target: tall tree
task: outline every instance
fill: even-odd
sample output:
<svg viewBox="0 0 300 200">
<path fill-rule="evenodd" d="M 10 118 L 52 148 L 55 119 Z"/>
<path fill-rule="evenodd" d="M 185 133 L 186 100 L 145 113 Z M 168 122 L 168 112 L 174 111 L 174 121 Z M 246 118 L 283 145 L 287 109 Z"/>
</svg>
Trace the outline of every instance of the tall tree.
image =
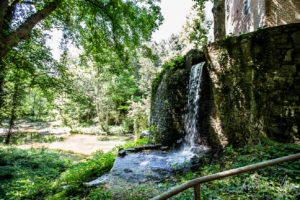
<svg viewBox="0 0 300 200">
<path fill-rule="evenodd" d="M 224 39 L 226 35 L 225 22 L 225 0 L 214 0 L 213 15 L 214 13 L 214 37 L 215 41 Z"/>
<path fill-rule="evenodd" d="M 225 22 L 225 0 L 212 0 L 214 5 L 212 10 L 214 17 L 214 39 L 215 41 L 219 40 L 224 39 L 226 35 Z M 202 12 L 201 11 L 204 7 L 205 2 L 210 1 L 208 0 L 192 0 L 196 2 L 196 6 L 199 8 L 202 8 L 198 11 Z M 200 13 L 199 13 L 200 15 L 202 14 Z"/>
<path fill-rule="evenodd" d="M 20 41 L 28 39 L 36 26 L 39 22 L 43 30 L 49 29 L 53 26 L 60 27 L 64 30 L 64 37 L 73 39 L 77 44 L 82 46 L 88 50 L 95 48 L 96 45 L 101 45 L 115 49 L 121 55 L 126 50 L 125 46 L 133 47 L 140 44 L 144 40 L 151 39 L 151 33 L 158 27 L 162 20 L 160 9 L 156 3 L 160 0 L 150 1 L 143 1 L 129 0 L 125 1 L 119 0 L 108 0 L 104 1 L 100 0 L 31 0 L 27 1 L 23 0 L 1 0 L 0 7 L 0 109 L 3 104 L 3 86 L 7 67 L 2 60 L 12 48 L 17 47 Z"/>
</svg>

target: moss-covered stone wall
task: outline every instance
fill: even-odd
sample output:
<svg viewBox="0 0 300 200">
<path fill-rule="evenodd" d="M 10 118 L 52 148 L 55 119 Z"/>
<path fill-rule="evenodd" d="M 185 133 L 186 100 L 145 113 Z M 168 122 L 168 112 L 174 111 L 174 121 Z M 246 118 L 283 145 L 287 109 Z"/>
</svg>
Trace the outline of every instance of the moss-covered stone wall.
<svg viewBox="0 0 300 200">
<path fill-rule="evenodd" d="M 222 41 L 210 44 L 204 48 L 205 53 L 208 64 L 208 73 L 211 84 L 211 93 L 209 114 L 210 134 L 215 137 L 210 138 L 217 144 L 222 146 L 255 140 L 260 136 L 264 136 L 282 142 L 299 142 L 300 134 L 299 130 L 300 125 L 300 23 L 264 29 L 256 32 L 235 37 L 228 38 Z"/>
<path fill-rule="evenodd" d="M 189 75 L 189 72 L 192 65 L 204 60 L 204 54 L 197 51 L 190 51 L 186 56 L 176 59 L 165 64 L 161 73 L 157 75 L 156 79 L 153 81 L 151 95 L 151 106 L 150 123 L 152 135 L 154 137 L 155 141 L 164 145 L 172 146 L 177 144 L 177 141 L 183 138 L 185 134 L 184 129 L 185 106 L 187 103 L 187 91 Z"/>
</svg>

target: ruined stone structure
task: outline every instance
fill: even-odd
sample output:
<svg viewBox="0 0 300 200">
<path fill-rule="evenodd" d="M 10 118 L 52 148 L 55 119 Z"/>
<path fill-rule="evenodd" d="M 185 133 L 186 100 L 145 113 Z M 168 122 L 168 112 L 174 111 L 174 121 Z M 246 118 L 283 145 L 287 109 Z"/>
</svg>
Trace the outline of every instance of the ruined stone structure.
<svg viewBox="0 0 300 200">
<path fill-rule="evenodd" d="M 256 30 L 260 27 L 269 27 L 282 25 L 287 24 L 300 22 L 300 0 L 225 0 L 226 18 L 226 35 L 231 34 L 238 35 L 241 33 L 246 33 L 251 32 Z"/>
<path fill-rule="evenodd" d="M 268 28 L 236 37 L 231 37 L 208 45 L 204 47 L 205 56 L 198 56 L 198 59 L 186 59 L 186 67 L 175 68 L 162 75 L 160 81 L 156 82 L 156 90 L 153 89 L 151 107 L 151 124 L 157 131 L 153 133 L 156 141 L 166 145 L 172 145 L 186 134 L 183 128 L 185 110 L 184 109 L 187 102 L 187 92 L 188 73 L 190 66 L 205 60 L 207 64 L 203 70 L 201 92 L 199 126 L 201 139 L 216 149 L 224 147 L 230 144 L 236 145 L 257 140 L 261 136 L 281 142 L 295 142 L 300 143 L 300 29 L 300 23 L 292 24 Z"/>
</svg>

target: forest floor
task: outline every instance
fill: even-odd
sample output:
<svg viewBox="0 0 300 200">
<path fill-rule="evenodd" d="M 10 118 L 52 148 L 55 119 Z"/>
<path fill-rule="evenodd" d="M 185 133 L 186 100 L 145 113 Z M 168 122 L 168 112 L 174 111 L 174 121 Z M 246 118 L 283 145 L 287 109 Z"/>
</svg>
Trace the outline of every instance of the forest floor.
<svg viewBox="0 0 300 200">
<path fill-rule="evenodd" d="M 130 139 L 128 136 L 116 136 L 94 135 L 90 135 L 95 134 L 95 130 L 90 130 L 87 128 L 83 129 L 86 131 L 80 131 L 80 134 L 73 134 L 70 128 L 64 127 L 59 126 L 59 122 L 35 122 L 19 121 L 15 128 L 13 132 L 12 144 L 16 145 L 17 148 L 24 149 L 28 149 L 32 148 L 39 149 L 43 148 L 60 150 L 72 152 L 76 154 L 90 155 L 98 150 L 104 151 L 105 153 L 112 150 L 116 146 L 123 145 L 126 141 Z M 4 138 L 7 131 L 7 127 L 3 126 L 5 127 L 0 127 L 0 137 Z M 85 134 L 90 132 L 91 134 Z"/>
</svg>

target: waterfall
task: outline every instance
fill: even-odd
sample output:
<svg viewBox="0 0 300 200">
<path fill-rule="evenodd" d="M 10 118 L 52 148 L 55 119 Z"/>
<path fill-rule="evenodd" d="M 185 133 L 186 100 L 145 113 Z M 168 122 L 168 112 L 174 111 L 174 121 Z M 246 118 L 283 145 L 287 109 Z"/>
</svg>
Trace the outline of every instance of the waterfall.
<svg viewBox="0 0 300 200">
<path fill-rule="evenodd" d="M 193 66 L 192 67 L 190 72 L 188 90 L 188 102 L 186 106 L 186 110 L 185 123 L 184 129 L 186 133 L 186 135 L 184 139 L 184 143 L 183 145 L 184 151 L 191 151 L 194 149 L 199 149 L 200 147 L 196 142 L 196 140 L 199 135 L 199 126 L 198 128 L 199 112 L 200 95 L 201 89 L 201 80 L 203 68 L 204 64 L 205 65 L 205 61 L 200 63 Z"/>
</svg>

